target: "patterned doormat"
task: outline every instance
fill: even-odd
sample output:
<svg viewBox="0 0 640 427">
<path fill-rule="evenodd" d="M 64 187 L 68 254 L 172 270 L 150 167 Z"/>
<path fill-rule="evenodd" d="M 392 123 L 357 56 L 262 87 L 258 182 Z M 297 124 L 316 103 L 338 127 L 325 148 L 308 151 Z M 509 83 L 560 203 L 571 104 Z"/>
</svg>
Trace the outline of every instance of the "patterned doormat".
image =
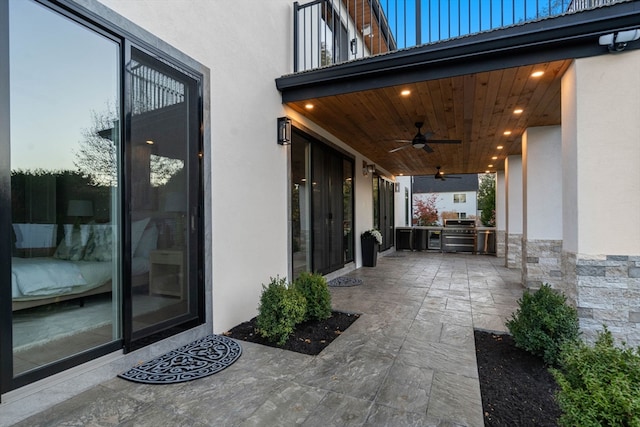
<svg viewBox="0 0 640 427">
<path fill-rule="evenodd" d="M 363 280 L 359 278 L 347 277 L 343 276 L 330 280 L 327 284 L 328 286 L 333 287 L 348 287 L 361 285 L 363 282 Z"/>
<path fill-rule="evenodd" d="M 234 363 L 240 356 L 242 352 L 241 346 L 235 341 L 227 337 L 216 335 L 210 335 L 163 355 L 153 360 L 134 367 L 117 376 L 135 382 L 151 384 L 168 384 L 189 381 L 211 375 L 220 371 Z"/>
</svg>

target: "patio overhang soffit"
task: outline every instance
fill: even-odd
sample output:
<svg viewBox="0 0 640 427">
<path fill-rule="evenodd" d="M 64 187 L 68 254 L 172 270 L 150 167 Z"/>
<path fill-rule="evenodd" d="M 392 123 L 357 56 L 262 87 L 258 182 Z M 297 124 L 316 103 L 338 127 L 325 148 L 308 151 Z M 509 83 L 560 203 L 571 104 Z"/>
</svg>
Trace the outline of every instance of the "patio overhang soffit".
<svg viewBox="0 0 640 427">
<path fill-rule="evenodd" d="M 278 78 L 275 83 L 282 94 L 283 103 L 328 131 L 394 175 L 429 175 L 435 173 L 435 166 L 442 166 L 445 173 L 478 173 L 503 169 L 505 157 L 521 153 L 521 135 L 529 127 L 556 125 L 561 124 L 560 93 L 561 78 L 575 58 L 610 54 L 607 48 L 598 44 L 598 37 L 609 32 L 638 28 L 640 20 L 640 2 L 635 1 L 544 20 L 417 47 Z M 392 153 L 388 152 L 402 145 L 397 139 L 411 139 L 416 133 L 415 122 L 425 122 L 422 131 L 432 131 L 434 139 L 455 139 L 463 141 L 460 145 L 432 145 L 433 153 L 410 147 Z M 537 78 L 531 76 L 534 71 L 544 71 L 543 75 Z M 640 43 L 636 43 L 628 49 L 639 49 Z M 314 104 L 314 109 L 306 109 L 306 104 Z M 404 96 L 400 93 L 406 90 L 411 94 Z"/>
</svg>

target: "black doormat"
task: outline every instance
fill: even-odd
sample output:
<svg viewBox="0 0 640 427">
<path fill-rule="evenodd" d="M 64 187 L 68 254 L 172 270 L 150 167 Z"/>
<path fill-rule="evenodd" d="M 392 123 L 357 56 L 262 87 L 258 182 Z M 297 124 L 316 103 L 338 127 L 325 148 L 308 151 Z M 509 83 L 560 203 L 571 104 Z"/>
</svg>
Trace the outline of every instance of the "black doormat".
<svg viewBox="0 0 640 427">
<path fill-rule="evenodd" d="M 117 376 L 135 382 L 151 384 L 169 384 L 189 381 L 211 375 L 220 371 L 234 363 L 240 356 L 242 352 L 241 346 L 235 341 L 224 336 L 214 335 L 209 335 L 163 355 L 153 360 L 134 367 Z"/>
<path fill-rule="evenodd" d="M 333 287 L 348 287 L 360 285 L 364 282 L 360 278 L 346 277 L 342 276 L 331 280 L 327 284 L 328 286 Z"/>
</svg>

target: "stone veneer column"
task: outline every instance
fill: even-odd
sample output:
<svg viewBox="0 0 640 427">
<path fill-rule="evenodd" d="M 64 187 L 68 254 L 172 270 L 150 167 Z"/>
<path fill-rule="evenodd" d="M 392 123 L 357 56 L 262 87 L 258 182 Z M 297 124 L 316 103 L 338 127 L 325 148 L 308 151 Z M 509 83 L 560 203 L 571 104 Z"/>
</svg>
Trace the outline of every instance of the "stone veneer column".
<svg viewBox="0 0 640 427">
<path fill-rule="evenodd" d="M 511 268 L 521 269 L 522 265 L 522 234 L 518 234 L 506 233 L 506 267 Z"/>
<path fill-rule="evenodd" d="M 537 240 L 523 239 L 522 279 L 525 286 L 530 289 L 538 289 L 543 284 L 547 284 L 556 289 L 562 287 L 562 240 Z"/>
<path fill-rule="evenodd" d="M 504 230 L 497 230 L 496 233 L 496 257 L 506 257 L 507 250 L 506 231 Z M 506 261 L 505 264 L 506 266 Z"/>
<path fill-rule="evenodd" d="M 638 116 L 640 102 L 640 51 L 630 50 L 618 54 L 576 59 L 563 76 L 561 94 L 562 112 L 563 228 L 563 251 L 562 260 L 564 292 L 577 305 L 581 329 L 587 339 L 592 340 L 605 324 L 616 338 L 632 346 L 640 346 L 640 228 L 638 224 L 640 208 L 640 169 L 637 164 L 640 157 L 640 122 Z M 605 170 L 606 179 L 598 172 Z"/>
<path fill-rule="evenodd" d="M 610 255 L 594 256 L 568 253 L 564 252 L 563 257 L 563 265 L 575 272 L 575 280 L 578 284 L 577 291 L 573 296 L 578 310 L 581 330 L 585 339 L 590 342 L 594 342 L 597 331 L 602 331 L 604 324 L 610 330 L 616 339 L 624 341 L 632 347 L 640 346 L 640 256 L 632 256 Z"/>
<path fill-rule="evenodd" d="M 505 158 L 505 171 L 506 215 L 506 241 L 505 266 L 509 268 L 515 268 L 520 269 L 522 266 L 522 238 L 523 216 L 523 208 L 522 195 L 523 191 L 522 174 L 522 158 L 518 155 L 512 155 Z"/>
<path fill-rule="evenodd" d="M 530 127 L 522 135 L 523 214 L 522 267 L 522 283 L 528 288 L 537 289 L 543 284 L 548 284 L 557 289 L 562 282 L 561 258 L 562 254 L 562 211 L 563 207 L 562 190 L 562 138 L 560 126 Z"/>
</svg>

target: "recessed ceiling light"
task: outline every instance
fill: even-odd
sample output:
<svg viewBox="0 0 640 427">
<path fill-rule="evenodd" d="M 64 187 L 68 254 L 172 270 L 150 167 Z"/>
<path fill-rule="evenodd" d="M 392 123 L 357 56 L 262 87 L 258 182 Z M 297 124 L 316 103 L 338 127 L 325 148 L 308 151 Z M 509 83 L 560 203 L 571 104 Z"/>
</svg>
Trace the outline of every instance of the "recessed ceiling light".
<svg viewBox="0 0 640 427">
<path fill-rule="evenodd" d="M 492 159 L 492 160 L 496 160 L 499 158 L 497 156 L 493 156 Z"/>
<path fill-rule="evenodd" d="M 498 145 L 500 146 L 496 146 L 498 147 L 496 148 L 500 150 L 504 148 L 503 147 L 502 145 Z"/>
<path fill-rule="evenodd" d="M 508 130 L 506 132 L 505 130 L 503 134 L 509 136 L 507 135 L 511 135 L 512 132 Z"/>
<path fill-rule="evenodd" d="M 149 145 L 153 145 L 154 143 L 154 141 L 152 140 L 146 140 L 146 143 Z"/>
<path fill-rule="evenodd" d="M 411 91 L 407 89 L 403 90 L 401 92 L 402 97 L 403 96 L 407 96 L 411 94 Z"/>
<path fill-rule="evenodd" d="M 485 173 L 491 173 L 490 170 L 486 170 Z"/>
<path fill-rule="evenodd" d="M 523 111 L 523 109 L 519 108 L 517 109 L 515 109 L 513 113 L 516 114 L 521 114 Z"/>
<path fill-rule="evenodd" d="M 403 173 L 399 173 L 398 176 L 403 176 L 404 174 Z"/>
<path fill-rule="evenodd" d="M 313 109 L 314 107 L 314 105 L 310 103 L 307 103 L 305 106 L 306 109 Z"/>
<path fill-rule="evenodd" d="M 544 73 L 544 71 L 536 71 L 531 74 L 531 77 L 538 78 L 536 77 L 541 77 Z"/>
<path fill-rule="evenodd" d="M 493 167 L 493 164 L 489 164 L 488 167 L 491 168 Z"/>
</svg>

